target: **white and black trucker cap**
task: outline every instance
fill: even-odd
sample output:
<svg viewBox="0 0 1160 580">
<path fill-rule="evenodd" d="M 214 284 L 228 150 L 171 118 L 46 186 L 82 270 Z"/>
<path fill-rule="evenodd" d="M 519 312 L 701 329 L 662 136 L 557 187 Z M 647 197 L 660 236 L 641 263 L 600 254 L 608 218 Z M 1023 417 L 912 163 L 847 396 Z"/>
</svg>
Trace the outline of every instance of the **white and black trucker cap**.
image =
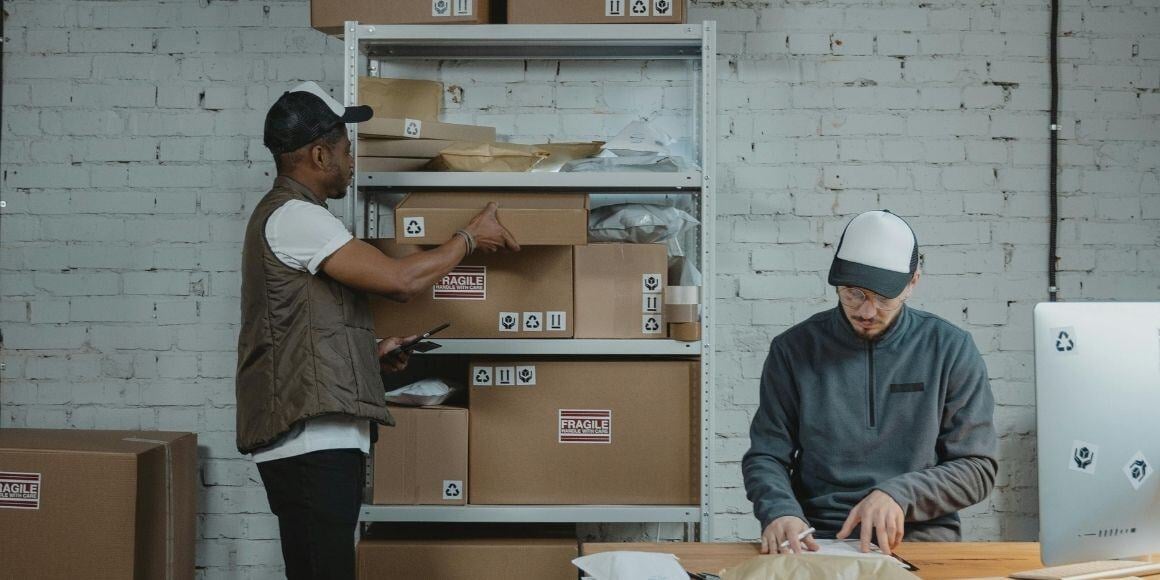
<svg viewBox="0 0 1160 580">
<path fill-rule="evenodd" d="M 915 234 L 908 224 L 899 217 L 886 210 L 876 210 L 863 213 L 853 218 L 847 225 L 839 242 L 829 274 L 828 283 L 834 286 L 853 286 L 867 289 L 887 298 L 895 298 L 901 294 L 918 268 L 918 246 Z"/>
</svg>

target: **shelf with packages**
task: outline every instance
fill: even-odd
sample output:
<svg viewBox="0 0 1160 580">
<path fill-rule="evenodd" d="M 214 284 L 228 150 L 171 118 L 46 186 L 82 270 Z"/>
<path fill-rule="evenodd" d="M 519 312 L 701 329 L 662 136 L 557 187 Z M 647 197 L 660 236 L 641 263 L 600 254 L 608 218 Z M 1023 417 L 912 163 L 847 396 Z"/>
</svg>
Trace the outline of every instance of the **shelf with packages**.
<svg viewBox="0 0 1160 580">
<path fill-rule="evenodd" d="M 525 506 L 503 505 L 492 506 L 478 505 L 454 506 L 420 505 L 413 506 L 399 505 L 379 505 L 363 504 L 360 514 L 362 521 L 373 522 L 444 522 L 467 523 L 694 523 L 700 522 L 701 510 L 696 506 L 594 505 L 559 505 Z"/>
<path fill-rule="evenodd" d="M 436 195 L 477 191 L 516 194 L 586 194 L 593 207 L 622 203 L 644 203 L 682 208 L 700 223 L 682 242 L 688 257 L 704 278 L 699 294 L 700 321 L 680 321 L 698 328 L 697 336 L 676 334 L 687 341 L 663 338 L 431 338 L 443 347 L 415 357 L 431 365 L 462 365 L 476 387 L 476 369 L 466 369 L 470 363 L 492 369 L 487 357 L 510 360 L 528 356 L 543 384 L 552 384 L 551 366 L 611 361 L 618 365 L 674 365 L 658 372 L 676 373 L 685 378 L 657 383 L 663 386 L 686 384 L 688 396 L 676 397 L 658 387 L 651 391 L 662 404 L 686 405 L 671 414 L 691 417 L 694 434 L 681 437 L 684 447 L 650 441 L 652 456 L 664 457 L 665 465 L 681 465 L 681 460 L 670 461 L 666 453 L 691 461 L 693 469 L 682 468 L 681 494 L 591 496 L 570 501 L 605 502 L 612 505 L 576 505 L 552 495 L 508 497 L 484 494 L 486 478 L 469 477 L 464 496 L 417 500 L 396 498 L 362 505 L 361 522 L 540 523 L 684 523 L 687 539 L 711 539 L 714 390 L 713 298 L 717 119 L 716 24 L 476 25 L 466 26 L 372 25 L 349 22 L 344 26 L 344 97 L 347 105 L 359 104 L 361 78 L 388 78 L 386 62 L 394 61 L 426 71 L 427 61 L 491 60 L 562 61 L 665 61 L 653 69 L 672 74 L 677 101 L 666 121 L 675 127 L 672 147 L 659 155 L 682 160 L 675 170 L 563 171 L 418 171 L 414 165 L 391 173 L 389 165 L 365 166 L 356 158 L 354 181 L 341 209 L 342 219 L 355 236 L 406 246 L 414 242 L 395 240 L 396 214 L 406 194 Z M 401 124 L 386 132 L 351 126 L 357 156 L 365 155 L 360 142 L 464 141 L 435 132 L 472 119 L 397 114 L 384 116 Z M 605 141 L 576 126 L 544 135 L 554 143 Z M 419 149 L 391 146 L 367 150 L 366 158 L 427 158 L 392 152 Z M 463 420 L 465 425 L 501 425 L 484 394 L 478 422 Z M 617 421 L 627 421 L 633 409 L 617 411 Z M 488 279 L 487 292 L 508 296 Z M 481 441 L 484 450 L 499 448 L 476 437 L 474 430 L 470 441 Z M 582 407 L 572 413 L 590 413 L 606 407 Z M 521 135 L 504 125 L 498 135 Z M 469 412 L 475 417 L 477 400 L 473 394 Z M 493 438 L 515 434 L 483 431 Z M 567 308 L 535 308 L 549 314 Z M 619 437 L 630 436 L 628 428 L 616 431 Z M 434 229 L 430 215 L 422 228 Z M 472 466 L 482 461 L 472 450 Z M 513 490 L 493 483 L 489 489 Z M 598 387 L 619 384 L 605 379 Z M 602 127 L 613 136 L 619 128 Z M 586 336 L 627 336 L 619 333 Z M 543 466 L 532 460 L 533 471 Z M 376 485 L 373 490 L 393 489 Z"/>
</svg>

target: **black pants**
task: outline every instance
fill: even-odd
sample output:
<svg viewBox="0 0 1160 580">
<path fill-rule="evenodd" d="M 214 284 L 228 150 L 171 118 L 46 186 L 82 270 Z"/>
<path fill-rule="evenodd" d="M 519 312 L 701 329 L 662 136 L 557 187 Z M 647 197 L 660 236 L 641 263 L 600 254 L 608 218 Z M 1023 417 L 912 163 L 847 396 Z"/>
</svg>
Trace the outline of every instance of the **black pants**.
<svg viewBox="0 0 1160 580">
<path fill-rule="evenodd" d="M 364 456 L 358 448 L 320 451 L 258 464 L 271 509 L 278 519 L 287 580 L 355 580 L 355 535 L 361 503 L 365 474 Z"/>
</svg>

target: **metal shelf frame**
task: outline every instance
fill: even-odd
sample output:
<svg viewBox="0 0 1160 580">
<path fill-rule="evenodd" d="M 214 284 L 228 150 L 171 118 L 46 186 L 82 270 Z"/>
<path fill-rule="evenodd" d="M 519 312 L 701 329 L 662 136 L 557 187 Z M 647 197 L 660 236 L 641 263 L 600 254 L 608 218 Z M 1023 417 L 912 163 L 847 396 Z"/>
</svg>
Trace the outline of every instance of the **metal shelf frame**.
<svg viewBox="0 0 1160 580">
<path fill-rule="evenodd" d="M 669 340 L 442 340 L 441 354 L 656 356 L 700 356 L 701 366 L 700 506 L 476 506 L 393 506 L 363 505 L 360 521 L 632 523 L 684 523 L 688 539 L 711 539 L 715 390 L 715 270 L 717 95 L 716 22 L 708 21 L 697 24 L 663 25 L 483 25 L 461 26 L 380 26 L 347 22 L 344 28 L 344 103 L 357 105 L 359 75 L 371 74 L 375 60 L 680 60 L 692 63 L 699 81 L 691 120 L 700 154 L 700 171 L 664 174 L 652 173 L 559 174 L 541 173 L 359 173 L 358 168 L 340 212 L 346 225 L 356 236 L 378 235 L 380 199 L 390 195 L 425 189 L 535 189 L 541 191 L 577 191 L 589 193 L 684 194 L 695 199 L 701 224 L 692 256 L 697 256 L 702 275 L 702 341 L 687 343 Z M 357 125 L 348 125 L 354 154 L 357 160 Z"/>
</svg>

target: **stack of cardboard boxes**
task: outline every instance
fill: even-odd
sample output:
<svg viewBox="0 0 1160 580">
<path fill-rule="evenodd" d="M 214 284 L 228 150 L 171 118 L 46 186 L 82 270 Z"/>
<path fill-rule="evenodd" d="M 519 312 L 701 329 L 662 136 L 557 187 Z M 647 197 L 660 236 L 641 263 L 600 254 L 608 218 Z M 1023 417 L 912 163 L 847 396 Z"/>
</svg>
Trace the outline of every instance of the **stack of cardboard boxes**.
<svg viewBox="0 0 1160 580">
<path fill-rule="evenodd" d="M 311 0 L 311 22 L 313 27 L 328 34 L 340 34 L 345 21 L 382 25 L 395 24 L 557 24 L 683 24 L 687 18 L 684 0 L 505 0 L 440 0 Z"/>
</svg>

